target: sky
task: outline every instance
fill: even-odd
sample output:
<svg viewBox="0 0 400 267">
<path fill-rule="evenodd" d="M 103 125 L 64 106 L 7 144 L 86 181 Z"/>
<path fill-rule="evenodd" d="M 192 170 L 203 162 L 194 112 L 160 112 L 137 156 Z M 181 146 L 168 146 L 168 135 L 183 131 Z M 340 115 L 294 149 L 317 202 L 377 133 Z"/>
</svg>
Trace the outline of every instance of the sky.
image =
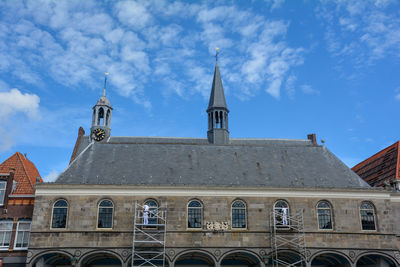
<svg viewBox="0 0 400 267">
<path fill-rule="evenodd" d="M 159 0 L 131 1 L 39 1 L 13 1 L 0 1 L 0 163 L 18 151 L 25 154 L 35 164 L 45 181 L 53 181 L 68 165 L 80 126 L 88 133 L 91 126 L 92 108 L 103 93 L 104 73 L 108 71 L 107 96 L 114 110 L 111 123 L 113 136 L 141 136 L 206 137 L 207 125 L 207 108 L 215 62 L 215 48 L 220 47 L 218 60 L 228 107 L 230 137 L 235 138 L 265 138 L 306 139 L 308 133 L 316 133 L 318 142 L 324 141 L 327 148 L 350 167 L 399 140 L 400 126 L 398 118 L 400 103 L 400 0 L 339 0 L 313 1 L 309 0 L 221 1 L 165 1 Z"/>
</svg>

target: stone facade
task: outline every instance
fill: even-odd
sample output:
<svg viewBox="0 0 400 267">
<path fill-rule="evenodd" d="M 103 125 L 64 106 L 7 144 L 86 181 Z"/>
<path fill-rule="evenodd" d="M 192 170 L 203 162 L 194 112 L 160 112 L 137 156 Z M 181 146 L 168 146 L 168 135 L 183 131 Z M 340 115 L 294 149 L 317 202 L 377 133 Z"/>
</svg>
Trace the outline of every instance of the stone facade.
<svg viewBox="0 0 400 267">
<path fill-rule="evenodd" d="M 354 267 L 358 259 L 365 254 L 383 255 L 397 265 L 400 263 L 399 244 L 400 195 L 389 191 L 367 189 L 353 190 L 324 190 L 253 188 L 247 190 L 239 191 L 228 188 L 217 188 L 197 189 L 196 194 L 186 193 L 188 189 L 165 188 L 156 195 L 151 195 L 148 190 L 129 186 L 122 193 L 120 188 L 107 186 L 52 186 L 44 184 L 37 186 L 35 206 L 28 259 L 28 265 L 32 266 L 44 253 L 58 253 L 68 255 L 73 258 L 77 265 L 92 253 L 108 253 L 119 259 L 125 267 L 131 258 L 134 202 L 142 203 L 148 199 L 155 199 L 159 204 L 168 203 L 167 217 L 166 257 L 171 267 L 185 253 L 201 253 L 211 258 L 215 265 L 220 265 L 225 256 L 231 253 L 246 253 L 258 259 L 259 266 L 265 266 L 271 251 L 270 216 L 276 201 L 282 199 L 289 204 L 290 212 L 303 211 L 306 240 L 306 256 L 308 266 L 318 254 L 329 253 L 342 256 Z M 228 222 L 231 226 L 231 203 L 238 198 L 246 203 L 247 219 L 247 228 L 238 230 L 230 228 L 223 231 L 206 230 L 206 221 Z M 59 230 L 50 228 L 53 203 L 61 197 L 69 203 L 67 227 Z M 104 199 L 112 200 L 114 206 L 112 230 L 100 230 L 96 228 L 97 223 L 98 203 Z M 194 230 L 187 228 L 187 203 L 195 198 L 203 204 L 203 228 Z M 375 207 L 376 231 L 362 231 L 359 209 L 361 202 L 369 200 Z M 333 230 L 318 230 L 317 205 L 322 199 L 331 203 L 333 216 Z M 108 195 L 101 194 L 102 190 L 108 190 Z"/>
</svg>

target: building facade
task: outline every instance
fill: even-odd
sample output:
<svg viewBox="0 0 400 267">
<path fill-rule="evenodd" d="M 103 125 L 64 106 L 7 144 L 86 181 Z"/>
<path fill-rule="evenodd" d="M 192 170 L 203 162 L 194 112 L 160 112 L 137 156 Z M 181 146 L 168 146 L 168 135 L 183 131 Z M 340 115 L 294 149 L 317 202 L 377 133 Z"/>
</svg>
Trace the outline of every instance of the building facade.
<svg viewBox="0 0 400 267">
<path fill-rule="evenodd" d="M 0 261 L 2 266 L 25 266 L 26 258 L 29 242 L 30 230 L 34 204 L 34 186 L 37 181 L 43 182 L 40 175 L 33 163 L 20 153 L 18 151 L 0 165 Z"/>
<path fill-rule="evenodd" d="M 400 195 L 394 191 L 372 188 L 323 146 L 317 144 L 314 134 L 303 140 L 259 139 L 234 139 L 229 136 L 229 111 L 226 102 L 218 65 L 216 64 L 208 109 L 208 129 L 206 138 L 115 137 L 111 135 L 111 105 L 104 93 L 93 109 L 91 133 L 87 135 L 80 129 L 70 164 L 54 183 L 37 184 L 35 205 L 29 250 L 27 258 L 27 266 L 169 266 L 398 266 L 400 262 L 399 241 Z"/>
</svg>

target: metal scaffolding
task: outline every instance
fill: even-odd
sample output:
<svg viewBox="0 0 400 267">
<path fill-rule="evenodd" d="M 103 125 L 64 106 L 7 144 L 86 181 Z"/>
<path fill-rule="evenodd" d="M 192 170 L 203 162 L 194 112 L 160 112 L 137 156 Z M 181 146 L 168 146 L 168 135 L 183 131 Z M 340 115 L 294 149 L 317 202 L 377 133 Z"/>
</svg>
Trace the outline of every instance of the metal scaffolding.
<svg viewBox="0 0 400 267">
<path fill-rule="evenodd" d="M 273 266 L 286 266 L 290 267 L 299 266 L 306 266 L 306 247 L 304 227 L 303 212 L 302 210 L 294 214 L 284 214 L 278 210 L 274 210 L 271 214 L 270 218 L 271 232 L 271 244 L 272 250 L 271 257 Z M 290 251 L 299 253 L 298 258 L 294 253 L 290 255 Z"/>
<path fill-rule="evenodd" d="M 148 221 L 146 224 L 144 220 L 144 207 L 136 201 L 135 206 L 134 218 L 133 239 L 132 252 L 131 267 L 158 267 L 160 266 L 165 267 L 165 254 L 166 232 L 167 204 L 166 201 L 163 206 L 155 207 L 151 207 L 147 213 Z"/>
</svg>

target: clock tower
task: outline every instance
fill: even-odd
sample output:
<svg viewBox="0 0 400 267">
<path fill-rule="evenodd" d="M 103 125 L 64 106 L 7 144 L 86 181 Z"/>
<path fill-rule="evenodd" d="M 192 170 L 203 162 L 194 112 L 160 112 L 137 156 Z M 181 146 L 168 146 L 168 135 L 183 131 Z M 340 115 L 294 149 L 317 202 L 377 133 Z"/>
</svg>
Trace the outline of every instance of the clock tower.
<svg viewBox="0 0 400 267">
<path fill-rule="evenodd" d="M 111 118 L 112 108 L 110 103 L 106 96 L 106 85 L 107 77 L 108 73 L 106 73 L 104 87 L 103 96 L 98 100 L 96 104 L 93 108 L 93 113 L 91 130 L 90 139 L 96 141 L 102 141 L 107 140 L 110 135 L 111 131 Z"/>
</svg>

